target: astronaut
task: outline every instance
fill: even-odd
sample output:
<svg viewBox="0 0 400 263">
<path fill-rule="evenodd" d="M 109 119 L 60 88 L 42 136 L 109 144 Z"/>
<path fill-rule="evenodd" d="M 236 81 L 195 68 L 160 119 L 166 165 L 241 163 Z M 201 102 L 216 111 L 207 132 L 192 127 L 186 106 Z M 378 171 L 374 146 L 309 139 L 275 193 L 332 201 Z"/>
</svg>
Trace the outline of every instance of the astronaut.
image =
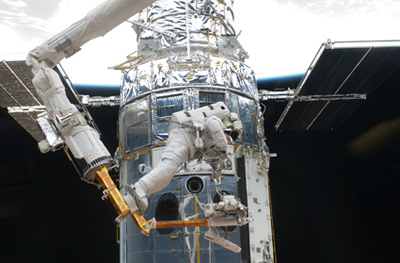
<svg viewBox="0 0 400 263">
<path fill-rule="evenodd" d="M 231 113 L 223 102 L 219 102 L 190 111 L 182 111 L 174 113 L 171 117 L 169 129 L 169 136 L 164 153 L 161 158 L 161 162 L 151 171 L 134 184 L 130 186 L 129 192 L 132 195 L 137 206 L 142 213 L 148 208 L 148 197 L 152 194 L 165 188 L 170 182 L 179 169 L 181 164 L 198 158 L 202 158 L 208 162 L 214 170 L 219 168 L 221 163 L 227 160 L 227 149 L 228 141 L 232 139 L 224 133 L 224 130 L 229 130 L 241 133 L 242 125 L 236 113 Z M 129 207 L 134 206 L 132 202 L 128 202 Z"/>
</svg>

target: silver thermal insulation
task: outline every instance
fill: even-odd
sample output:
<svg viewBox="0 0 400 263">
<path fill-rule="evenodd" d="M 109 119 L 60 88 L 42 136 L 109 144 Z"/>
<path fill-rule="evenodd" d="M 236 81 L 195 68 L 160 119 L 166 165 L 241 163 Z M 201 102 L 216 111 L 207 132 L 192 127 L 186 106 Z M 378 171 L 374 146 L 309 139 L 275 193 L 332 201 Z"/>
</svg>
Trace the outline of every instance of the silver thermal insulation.
<svg viewBox="0 0 400 263">
<path fill-rule="evenodd" d="M 235 147 L 246 148 L 259 153 L 265 149 L 262 116 L 259 104 L 256 79 L 253 71 L 244 62 L 247 54 L 237 39 L 235 31 L 231 26 L 233 19 L 232 0 L 160 0 L 144 10 L 131 21 L 138 35 L 138 47 L 136 59 L 130 61 L 131 67 L 124 75 L 120 95 L 119 137 L 120 143 L 117 157 L 120 161 L 121 167 L 120 179 L 122 192 L 126 191 L 126 186 L 134 183 L 155 166 L 161 157 L 163 147 L 167 141 L 169 121 L 172 113 L 183 110 L 188 111 L 217 102 L 223 101 L 231 111 L 237 113 L 243 124 L 243 133 L 235 142 Z M 129 218 L 121 226 L 121 262 L 197 262 L 193 256 L 196 252 L 196 237 L 195 228 L 180 229 L 176 228 L 167 234 L 156 231 L 151 232 L 150 238 L 142 237 Z M 180 209 L 188 201 L 186 210 L 179 213 L 179 220 L 195 214 L 194 201 L 186 199 L 194 196 L 186 188 L 187 179 L 198 176 L 204 180 L 204 190 L 197 195 L 200 201 L 208 204 L 215 195 L 215 187 L 210 181 L 210 167 L 204 166 L 205 162 L 198 163 L 196 159 L 193 163 L 186 163 L 167 187 L 149 197 L 149 206 L 144 217 L 151 218 L 157 210 L 157 204 L 164 194 L 177 196 Z M 241 255 L 232 253 L 202 238 L 206 229 L 200 228 L 199 249 L 200 263 L 224 262 L 241 263 Z M 236 160 L 232 160 L 232 170 L 225 171 L 221 188 L 234 195 L 238 195 L 236 167 Z M 228 236 L 230 241 L 240 245 L 240 228 L 226 232 L 223 228 L 219 230 L 222 236 Z M 140 172 L 139 167 L 144 168 L 147 172 Z"/>
<path fill-rule="evenodd" d="M 130 70 L 125 74 L 121 91 L 121 107 L 137 97 L 163 89 L 171 89 L 192 87 L 213 86 L 227 89 L 231 89 L 257 100 L 257 88 L 254 73 L 244 62 L 247 54 L 236 38 L 236 33 L 232 26 L 233 19 L 232 0 L 211 1 L 207 0 L 159 0 L 133 18 L 132 24 L 138 35 L 138 55 Z"/>
<path fill-rule="evenodd" d="M 235 32 L 232 26 L 233 19 L 232 4 L 231 0 L 220 1 L 198 0 L 177 0 L 173 1 L 165 0 L 159 0 L 136 16 L 134 19 L 137 23 L 134 27 L 138 35 L 141 39 L 155 39 L 158 47 L 163 50 L 179 46 L 183 46 L 187 44 L 188 38 L 192 45 L 207 46 L 213 49 L 218 49 L 221 44 L 227 44 L 229 36 L 234 36 Z M 236 58 L 241 59 L 245 56 L 243 51 L 237 50 Z M 144 27 L 138 26 L 138 24 L 144 25 Z"/>
<path fill-rule="evenodd" d="M 197 67 L 187 66 L 175 66 L 174 60 L 176 55 L 172 54 L 169 57 L 157 58 L 148 62 L 134 66 L 124 77 L 121 89 L 121 106 L 133 100 L 138 96 L 142 96 L 148 93 L 163 89 L 177 89 L 191 87 L 196 87 L 200 88 L 214 86 L 217 88 L 222 88 L 229 89 L 235 92 L 244 94 L 253 99 L 258 99 L 256 79 L 253 70 L 243 63 L 243 62 L 216 55 L 209 55 L 204 64 Z"/>
<path fill-rule="evenodd" d="M 161 142 L 165 142 L 168 136 L 168 130 L 169 118 L 173 112 L 198 108 L 219 101 L 223 101 L 229 106 L 231 111 L 236 112 L 245 124 L 242 136 L 237 142 L 243 145 L 257 148 L 263 135 L 261 125 L 261 116 L 259 108 L 257 83 L 253 70 L 244 63 L 246 53 L 236 38 L 235 31 L 232 26 L 233 16 L 231 0 L 212 1 L 206 0 L 159 0 L 133 18 L 132 23 L 138 34 L 138 44 L 137 59 L 132 61 L 131 68 L 124 74 L 120 95 L 120 102 L 121 108 L 120 115 L 122 151 L 125 155 Z M 139 115 L 147 117 L 139 122 L 132 123 Z"/>
<path fill-rule="evenodd" d="M 225 101 L 230 110 L 237 113 L 243 124 L 243 131 L 241 137 L 236 140 L 236 144 L 257 148 L 264 136 L 262 127 L 261 111 L 257 102 L 251 99 L 230 90 L 220 90 L 212 88 L 198 90 L 194 89 L 188 89 L 172 92 L 168 90 L 160 93 L 145 96 L 130 103 L 121 109 L 120 114 L 120 139 L 122 143 L 120 145 L 121 157 L 128 156 L 137 151 L 166 141 L 168 137 L 169 118 L 173 112 L 184 110 L 189 110 L 211 104 L 220 101 Z"/>
</svg>

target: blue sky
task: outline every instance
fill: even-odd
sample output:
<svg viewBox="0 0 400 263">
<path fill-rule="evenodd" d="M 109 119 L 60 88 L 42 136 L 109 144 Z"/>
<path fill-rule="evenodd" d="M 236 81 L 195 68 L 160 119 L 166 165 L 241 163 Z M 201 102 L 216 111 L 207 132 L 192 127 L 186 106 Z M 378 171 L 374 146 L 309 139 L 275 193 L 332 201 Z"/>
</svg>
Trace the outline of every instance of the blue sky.
<svg viewBox="0 0 400 263">
<path fill-rule="evenodd" d="M 236 0 L 234 5 L 235 17 L 235 27 L 237 32 L 242 31 L 239 40 L 251 57 L 245 62 L 254 69 L 258 78 L 271 77 L 304 73 L 321 44 L 329 38 L 335 41 L 344 40 L 359 40 L 400 39 L 397 28 L 400 23 L 400 0 L 280 0 Z M 27 53 L 35 47 L 81 18 L 89 11 L 103 1 L 99 0 L 0 0 L 0 31 L 4 41 L 0 41 L 0 59 L 25 59 Z M 109 84 L 118 85 L 121 77 L 121 73 L 106 69 L 123 61 L 126 55 L 136 50 L 135 35 L 129 24 L 125 23 L 102 38 L 97 39 L 85 45 L 81 51 L 71 58 L 63 60 L 62 64 L 73 82 L 87 84 Z"/>
</svg>

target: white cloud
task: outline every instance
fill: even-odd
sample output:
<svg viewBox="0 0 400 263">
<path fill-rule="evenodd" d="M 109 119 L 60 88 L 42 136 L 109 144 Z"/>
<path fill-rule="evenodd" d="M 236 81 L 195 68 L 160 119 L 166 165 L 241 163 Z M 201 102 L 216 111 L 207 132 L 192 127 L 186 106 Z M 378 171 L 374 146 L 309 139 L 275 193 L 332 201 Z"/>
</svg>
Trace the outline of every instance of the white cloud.
<svg viewBox="0 0 400 263">
<path fill-rule="evenodd" d="M 118 85 L 122 76 L 121 72 L 107 69 L 126 60 L 125 56 L 136 50 L 136 37 L 134 31 L 130 29 L 129 23 L 124 23 L 102 37 L 93 40 L 82 47 L 82 50 L 70 58 L 63 60 L 62 64 L 70 78 L 73 82 L 81 84 L 109 84 Z M 62 0 L 57 11 L 51 19 L 52 25 L 49 30 L 53 35 L 65 29 L 70 25 L 83 18 L 91 10 L 103 2 L 100 0 L 88 0 L 84 1 L 78 0 Z"/>
<path fill-rule="evenodd" d="M 0 16 L 2 17 L 3 23 L 9 26 L 14 27 L 21 26 L 25 26 L 35 30 L 44 31 L 48 23 L 42 19 L 40 18 L 29 16 L 24 12 L 20 10 L 13 11 L 1 10 L 0 11 Z"/>
<path fill-rule="evenodd" d="M 396 1 L 369 1 L 363 2 L 354 0 L 348 1 L 301 1 L 302 5 L 295 1 L 289 1 L 285 4 L 274 1 L 251 1 L 235 1 L 235 10 L 240 10 L 237 16 L 237 27 L 243 31 L 239 40 L 250 54 L 250 58 L 247 62 L 255 71 L 258 77 L 278 76 L 305 72 L 321 44 L 329 38 L 333 40 L 367 40 L 390 39 L 399 39 L 398 33 L 393 29 L 393 25 L 399 24 L 400 3 Z M 319 13 L 309 7 L 316 5 L 319 7 Z M 332 5 L 339 6 L 343 8 L 331 9 Z M 354 8 L 357 3 L 360 8 Z"/>
<path fill-rule="evenodd" d="M 48 21 L 38 17 L 32 16 L 28 16 L 26 12 L 27 2 L 18 0 L 16 1 L 4 0 L 0 0 L 3 7 L 0 11 L 0 31 L 2 35 L 2 41 L 0 41 L 0 59 L 25 59 L 27 53 L 34 47 L 42 42 L 46 36 Z"/>
<path fill-rule="evenodd" d="M 37 17 L 27 16 L 24 9 L 20 8 L 12 12 L 10 11 L 0 10 L 0 14 L 3 18 L 3 25 L 0 18 L 0 30 L 3 36 L 7 36 L 6 41 L 0 41 L 0 60 L 4 59 L 8 60 L 25 59 L 28 52 L 54 35 L 60 32 L 83 17 L 91 10 L 102 2 L 102 0 L 88 0 L 84 1 L 76 0 L 63 0 L 60 3 L 57 11 L 46 21 Z M 61 61 L 70 78 L 77 83 L 94 84 L 120 84 L 121 73 L 111 70 L 107 70 L 107 67 L 113 66 L 123 61 L 126 55 L 132 52 L 136 48 L 135 39 L 135 34 L 127 23 L 118 27 L 104 37 L 92 41 L 82 47 L 82 51 L 70 58 Z M 40 30 L 42 34 L 35 34 L 35 36 L 27 36 L 15 28 L 29 25 L 29 30 L 35 29 Z"/>
<path fill-rule="evenodd" d="M 57 10 L 49 20 L 51 25 L 48 29 L 53 35 L 65 29 L 72 24 L 86 16 L 87 13 L 100 4 L 105 0 L 61 0 Z"/>
<path fill-rule="evenodd" d="M 16 10 L 20 8 L 23 8 L 27 6 L 27 3 L 25 1 L 19 0 L 2 0 L 0 1 L 7 5 L 11 7 L 11 8 Z"/>
<path fill-rule="evenodd" d="M 355 40 L 400 39 L 394 25 L 400 24 L 400 2 L 396 0 L 384 0 L 380 1 L 370 0 L 284 0 L 269 1 L 249 0 L 235 1 L 234 9 L 236 18 L 236 31 L 243 30 L 239 40 L 250 55 L 250 59 L 245 62 L 254 69 L 258 77 L 278 76 L 305 72 L 308 66 L 321 44 L 329 38 L 333 40 Z M 0 17 L 6 17 L 7 21 L 0 18 L 0 29 L 3 36 L 7 35 L 8 43 L 0 42 L 1 53 L 26 53 L 37 45 L 59 32 L 83 17 L 104 0 L 61 0 L 57 10 L 50 18 L 46 20 L 26 15 L 24 1 L 0 0 L 2 3 L 13 4 L 14 11 L 10 13 L 3 13 L 7 10 L 0 11 Z M 118 84 L 121 73 L 105 69 L 123 61 L 125 55 L 136 50 L 135 35 L 128 24 L 123 24 L 102 38 L 97 39 L 83 46 L 82 51 L 62 62 L 72 80 L 78 83 L 89 83 Z M 29 36 L 16 30 L 21 24 L 36 30 L 34 34 Z"/>
<path fill-rule="evenodd" d="M 107 84 L 118 85 L 122 76 L 121 72 L 107 69 L 108 67 L 112 67 L 126 60 L 126 55 L 136 50 L 135 34 L 133 30 L 130 29 L 130 25 L 126 23 L 119 26 L 103 37 L 94 40 L 86 44 L 82 48 L 82 50 L 72 57 L 63 61 L 62 64 L 72 81 L 76 83 L 85 84 Z"/>
<path fill-rule="evenodd" d="M 0 25 L 0 31 L 4 37 L 5 36 L 7 37 L 0 41 L 0 60 L 18 60 L 25 59 L 27 54 L 32 48 L 37 45 L 37 39 L 33 39 L 29 40 L 26 39 L 20 34 L 11 28 L 5 25 Z"/>
</svg>

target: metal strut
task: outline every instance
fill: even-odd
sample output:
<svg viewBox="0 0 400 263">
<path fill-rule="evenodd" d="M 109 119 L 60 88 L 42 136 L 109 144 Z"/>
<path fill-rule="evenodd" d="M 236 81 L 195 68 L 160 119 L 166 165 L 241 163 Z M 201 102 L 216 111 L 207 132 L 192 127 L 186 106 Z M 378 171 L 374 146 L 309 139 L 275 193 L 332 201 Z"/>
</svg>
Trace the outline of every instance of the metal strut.
<svg viewBox="0 0 400 263">
<path fill-rule="evenodd" d="M 114 220 L 119 223 L 130 215 L 134 221 L 141 233 L 148 236 L 151 229 L 153 229 L 183 227 L 207 227 L 226 226 L 241 225 L 249 222 L 243 222 L 239 223 L 236 219 L 231 217 L 214 219 L 214 218 L 190 220 L 156 221 L 154 218 L 147 221 L 144 217 L 140 210 L 136 207 L 131 211 L 126 201 L 109 175 L 106 167 L 104 167 L 96 172 L 96 176 L 95 178 L 102 187 L 105 195 L 112 203 L 118 214 L 118 217 Z"/>
<path fill-rule="evenodd" d="M 153 220 L 146 221 L 142 214 L 138 209 L 132 212 L 130 210 L 125 200 L 111 178 L 108 173 L 107 168 L 104 167 L 96 172 L 96 179 L 101 185 L 104 190 L 103 192 L 110 200 L 119 215 L 115 220 L 116 222 L 120 222 L 130 215 L 131 215 L 135 223 L 139 229 L 142 234 L 148 236 L 150 231 Z"/>
</svg>

